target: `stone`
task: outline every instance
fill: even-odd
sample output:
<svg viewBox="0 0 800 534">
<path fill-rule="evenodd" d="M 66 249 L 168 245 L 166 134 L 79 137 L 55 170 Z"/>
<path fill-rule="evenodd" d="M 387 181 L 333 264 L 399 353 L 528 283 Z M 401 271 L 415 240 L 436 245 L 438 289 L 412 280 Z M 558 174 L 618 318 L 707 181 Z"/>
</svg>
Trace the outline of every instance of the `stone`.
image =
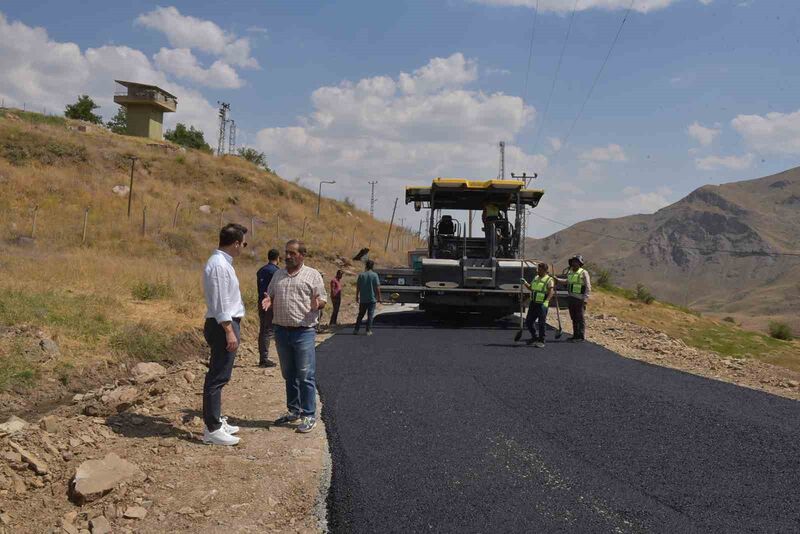
<svg viewBox="0 0 800 534">
<path fill-rule="evenodd" d="M 196 513 L 194 509 L 190 507 L 186 506 L 188 507 L 183 507 L 178 510 L 177 513 L 183 515 L 193 515 Z"/>
<path fill-rule="evenodd" d="M 28 464 L 37 475 L 44 475 L 48 473 L 49 469 L 46 463 L 42 460 L 17 444 L 11 441 L 7 442 L 15 451 L 21 455 L 23 461 Z"/>
<path fill-rule="evenodd" d="M 101 515 L 90 520 L 89 524 L 91 533 L 94 534 L 108 534 L 112 532 L 112 528 L 110 523 L 106 517 Z"/>
<path fill-rule="evenodd" d="M 61 423 L 57 416 L 50 415 L 42 418 L 39 422 L 40 428 L 51 434 L 57 433 L 61 427 Z"/>
<path fill-rule="evenodd" d="M 11 522 L 11 517 L 6 513 L 0 513 L 0 522 L 4 525 L 9 525 Z"/>
<path fill-rule="evenodd" d="M 61 355 L 59 346 L 56 342 L 51 339 L 47 337 L 43 337 L 39 342 L 40 349 L 48 359 L 56 358 Z"/>
<path fill-rule="evenodd" d="M 211 206 L 207 205 L 202 205 L 197 209 L 201 212 L 205 214 L 210 214 L 212 213 L 212 209 Z"/>
<path fill-rule="evenodd" d="M 22 462 L 22 457 L 19 453 L 13 452 L 4 452 L 3 456 L 9 463 L 14 464 L 21 464 Z"/>
<path fill-rule="evenodd" d="M 78 512 L 74 510 L 64 514 L 63 519 L 67 521 L 67 522 L 71 524 L 74 523 L 77 518 L 78 514 Z"/>
<path fill-rule="evenodd" d="M 118 411 L 122 411 L 133 405 L 134 401 L 137 399 L 139 392 L 137 388 L 133 386 L 121 386 L 115 389 L 114 389 L 102 397 L 102 401 L 106 404 L 112 406 L 116 406 Z"/>
<path fill-rule="evenodd" d="M 79 439 L 74 437 L 70 437 L 72 438 L 69 438 L 69 443 L 70 447 L 74 447 L 73 448 L 81 446 L 84 443 Z"/>
<path fill-rule="evenodd" d="M 122 197 L 126 197 L 130 191 L 130 190 L 129 186 L 125 185 L 117 185 L 112 188 L 112 192 L 116 195 Z"/>
<path fill-rule="evenodd" d="M 81 505 L 98 499 L 115 489 L 120 484 L 136 478 L 143 478 L 143 472 L 134 464 L 122 459 L 114 453 L 109 453 L 101 460 L 89 460 L 82 463 L 77 469 L 70 486 L 70 496 L 73 501 Z"/>
<path fill-rule="evenodd" d="M 143 519 L 147 516 L 147 511 L 144 507 L 140 506 L 129 506 L 125 511 L 123 515 L 124 518 L 133 519 Z"/>
<path fill-rule="evenodd" d="M 66 522 L 62 518 L 61 526 L 63 531 L 68 534 L 79 534 L 80 531 L 77 527 L 70 523 Z"/>
<path fill-rule="evenodd" d="M 792 380 L 788 380 L 787 383 L 789 387 L 794 388 L 798 388 L 799 385 L 800 387 L 800 383 L 798 381 Z"/>
<path fill-rule="evenodd" d="M 151 382 L 166 374 L 166 368 L 155 362 L 140 362 L 133 367 L 132 371 L 131 371 L 135 382 L 141 384 Z"/>
<path fill-rule="evenodd" d="M 28 423 L 24 420 L 13 415 L 4 423 L 0 424 L 0 435 L 10 435 L 20 431 L 27 427 Z"/>
<path fill-rule="evenodd" d="M 84 395 L 79 393 L 80 394 L 75 394 L 72 399 L 73 402 L 82 402 L 85 396 Z"/>
<path fill-rule="evenodd" d="M 195 374 L 190 371 L 186 371 L 183 373 L 183 377 L 186 382 L 190 384 L 194 382 L 195 378 Z"/>
</svg>

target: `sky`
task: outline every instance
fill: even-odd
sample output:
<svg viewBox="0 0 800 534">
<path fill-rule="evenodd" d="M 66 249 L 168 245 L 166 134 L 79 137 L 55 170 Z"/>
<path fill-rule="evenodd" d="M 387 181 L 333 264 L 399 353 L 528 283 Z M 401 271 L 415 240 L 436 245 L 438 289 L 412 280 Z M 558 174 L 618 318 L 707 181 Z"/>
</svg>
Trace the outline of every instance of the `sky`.
<svg viewBox="0 0 800 534">
<path fill-rule="evenodd" d="M 248 0 L 173 2 L 28 1 L 4 0 L 0 7 L 0 98 L 5 105 L 58 114 L 81 94 L 90 94 L 107 120 L 116 113 L 114 78 L 159 85 L 178 96 L 178 111 L 165 117 L 167 128 L 179 121 L 202 129 L 209 144 L 217 145 L 217 101 L 230 102 L 239 145 L 257 148 L 280 175 L 317 191 L 320 180 L 335 180 L 323 193 L 369 209 L 370 181 L 376 180 L 376 216 L 387 220 L 398 196 L 398 218 L 415 231 L 422 214 L 403 204 L 404 186 L 425 184 L 438 176 L 485 180 L 499 177 L 499 141 L 506 142 L 505 173 L 539 173 L 532 186 L 546 191 L 535 213 L 567 225 L 590 218 L 655 212 L 701 186 L 760 177 L 798 166 L 800 151 L 800 2 L 777 0 L 397 0 L 389 1 Z M 527 235 L 541 238 L 562 228 L 559 224 L 532 216 Z"/>
</svg>

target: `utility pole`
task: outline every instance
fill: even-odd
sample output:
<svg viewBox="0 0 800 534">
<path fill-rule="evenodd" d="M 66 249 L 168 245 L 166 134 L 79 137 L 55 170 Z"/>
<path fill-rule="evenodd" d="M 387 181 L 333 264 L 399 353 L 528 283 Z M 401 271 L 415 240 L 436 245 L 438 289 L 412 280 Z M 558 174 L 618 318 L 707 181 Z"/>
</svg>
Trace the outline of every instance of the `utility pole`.
<svg viewBox="0 0 800 534">
<path fill-rule="evenodd" d="M 375 181 L 371 181 L 367 183 L 369 183 L 371 187 L 370 208 L 370 216 L 374 218 L 375 196 L 375 185 L 379 182 Z"/>
<path fill-rule="evenodd" d="M 325 184 L 335 184 L 336 182 L 335 180 L 329 181 L 323 181 L 321 180 L 319 184 L 318 201 L 317 209 L 316 213 L 318 217 L 320 215 L 321 199 L 321 195 L 322 185 Z"/>
<path fill-rule="evenodd" d="M 131 161 L 130 181 L 129 188 L 128 197 L 127 216 L 129 220 L 131 216 L 131 208 L 132 198 L 133 184 L 134 170 L 135 162 L 138 158 L 134 156 L 127 156 Z"/>
<path fill-rule="evenodd" d="M 525 247 L 527 231 L 527 208 L 523 206 L 523 211 L 521 219 L 520 239 L 520 255 L 523 260 L 525 256 Z M 523 172 L 521 176 L 511 172 L 511 178 L 520 180 L 524 182 L 524 187 L 528 187 L 530 181 L 538 177 L 538 173 L 533 173 L 532 177 Z"/>
<path fill-rule="evenodd" d="M 393 210 L 391 218 L 385 246 L 384 250 L 385 252 L 388 250 L 388 246 L 390 241 L 391 233 L 395 214 L 398 200 L 396 197 Z"/>
<path fill-rule="evenodd" d="M 498 180 L 505 180 L 505 141 L 499 141 L 500 156 L 499 169 Z"/>
<path fill-rule="evenodd" d="M 230 123 L 229 129 L 228 142 L 228 153 L 232 155 L 235 154 L 236 148 L 236 125 L 235 121 L 231 119 L 232 120 L 227 121 Z"/>
<path fill-rule="evenodd" d="M 220 105 L 218 116 L 219 116 L 219 131 L 218 140 L 217 155 L 220 156 L 224 154 L 226 135 L 226 127 L 228 122 L 227 115 L 230 109 L 230 103 L 218 102 Z"/>
</svg>

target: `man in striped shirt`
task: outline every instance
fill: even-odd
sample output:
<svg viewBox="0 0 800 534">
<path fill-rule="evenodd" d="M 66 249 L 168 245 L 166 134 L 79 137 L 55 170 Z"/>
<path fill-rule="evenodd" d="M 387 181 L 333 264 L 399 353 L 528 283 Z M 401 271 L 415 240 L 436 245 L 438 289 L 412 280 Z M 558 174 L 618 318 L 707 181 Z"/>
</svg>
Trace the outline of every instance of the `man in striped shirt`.
<svg viewBox="0 0 800 534">
<path fill-rule="evenodd" d="M 274 274 L 262 302 L 263 310 L 272 309 L 276 343 L 282 374 L 286 385 L 287 413 L 275 421 L 276 426 L 300 420 L 297 432 L 310 432 L 316 424 L 315 341 L 316 327 L 319 322 L 320 311 L 328 302 L 322 275 L 315 269 L 304 265 L 304 259 L 307 251 L 305 245 L 297 240 L 290 240 L 285 247 L 285 267 Z"/>
</svg>

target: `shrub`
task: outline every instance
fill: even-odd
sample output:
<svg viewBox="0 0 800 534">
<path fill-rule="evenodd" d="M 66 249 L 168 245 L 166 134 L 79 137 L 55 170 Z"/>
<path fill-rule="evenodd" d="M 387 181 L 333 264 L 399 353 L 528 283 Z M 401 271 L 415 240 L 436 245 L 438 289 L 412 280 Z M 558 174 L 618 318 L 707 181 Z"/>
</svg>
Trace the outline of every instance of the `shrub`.
<svg viewBox="0 0 800 534">
<path fill-rule="evenodd" d="M 135 299 L 144 301 L 160 299 L 172 295 L 173 291 L 171 285 L 167 283 L 155 282 L 137 282 L 132 288 L 132 294 Z"/>
<path fill-rule="evenodd" d="M 646 304 L 651 304 L 655 299 L 654 295 L 646 288 L 643 284 L 639 283 L 636 288 L 634 299 L 638 301 L 643 302 Z"/>
<path fill-rule="evenodd" d="M 4 391 L 11 388 L 32 386 L 38 377 L 38 371 L 22 356 L 16 353 L 0 359 L 0 391 Z"/>
<path fill-rule="evenodd" d="M 730 316 L 727 316 L 723 318 L 723 321 L 736 324 L 735 323 L 735 319 L 734 318 Z"/>
<path fill-rule="evenodd" d="M 250 147 L 240 147 L 237 151 L 238 155 L 247 161 L 259 167 L 269 170 L 267 163 L 266 156 L 263 152 L 260 152 Z"/>
<path fill-rule="evenodd" d="M 164 138 L 176 144 L 190 148 L 196 149 L 208 153 L 212 153 L 211 147 L 205 142 L 203 132 L 191 126 L 187 129 L 185 125 L 181 123 L 177 123 L 175 129 L 169 130 L 164 134 Z"/>
<path fill-rule="evenodd" d="M 176 254 L 185 257 L 195 257 L 200 250 L 204 250 L 191 235 L 183 234 L 172 231 L 162 232 L 161 237 L 169 248 Z"/>
<path fill-rule="evenodd" d="M 166 359 L 171 353 L 171 338 L 148 324 L 141 323 L 136 325 L 130 325 L 111 337 L 110 344 L 112 348 L 135 360 L 150 361 L 156 361 Z"/>
<path fill-rule="evenodd" d="M 103 124 L 102 117 L 93 113 L 94 110 L 100 107 L 87 95 L 81 95 L 76 103 L 66 106 L 65 111 L 66 118 L 81 120 L 97 124 Z"/>
<path fill-rule="evenodd" d="M 791 330 L 789 326 L 785 323 L 775 321 L 771 321 L 768 326 L 769 335 L 773 338 L 781 340 L 789 341 L 793 339 L 793 335 Z"/>
</svg>

